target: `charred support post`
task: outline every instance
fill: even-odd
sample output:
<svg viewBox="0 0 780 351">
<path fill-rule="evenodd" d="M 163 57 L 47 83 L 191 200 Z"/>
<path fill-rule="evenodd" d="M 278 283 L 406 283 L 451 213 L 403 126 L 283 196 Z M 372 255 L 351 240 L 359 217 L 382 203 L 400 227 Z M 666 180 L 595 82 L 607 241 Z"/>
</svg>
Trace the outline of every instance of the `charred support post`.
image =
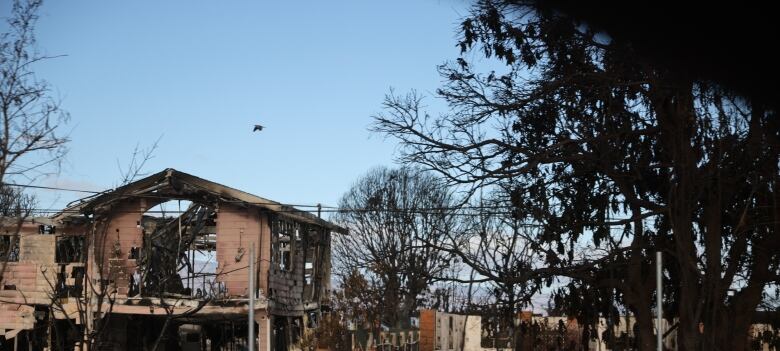
<svg viewBox="0 0 780 351">
<path fill-rule="evenodd" d="M 92 348 L 89 338 L 94 330 L 93 289 L 86 287 L 91 287 L 94 281 L 88 281 L 96 276 L 102 279 L 102 272 L 96 272 L 95 261 L 95 237 L 93 232 L 92 238 L 88 248 L 86 274 L 82 277 L 84 286 L 85 308 L 85 318 L 86 316 L 85 330 L 82 338 L 83 350 L 90 351 Z"/>
<path fill-rule="evenodd" d="M 662 284 L 663 277 L 662 275 L 663 271 L 662 266 L 662 252 L 657 250 L 656 255 L 656 274 L 657 296 L 657 328 L 656 332 L 657 336 L 657 350 L 662 351 L 663 349 L 662 340 L 663 342 L 662 321 L 663 317 L 662 302 L 663 297 Z"/>
<path fill-rule="evenodd" d="M 196 268 L 195 241 L 198 239 L 193 239 L 189 249 L 191 254 L 191 273 L 190 271 L 191 281 L 190 285 L 191 295 L 195 296 L 194 295 L 196 290 L 195 286 L 196 282 L 196 274 L 198 271 Z M 195 238 L 197 233 L 192 236 Z M 205 286 L 204 289 L 205 291 Z"/>
<path fill-rule="evenodd" d="M 248 301 L 249 308 L 248 317 L 248 338 L 247 342 L 248 346 L 248 351 L 255 351 L 255 333 L 254 326 L 255 328 L 254 313 L 255 287 L 255 276 L 254 271 L 255 259 L 254 244 L 251 244 L 249 252 L 249 264 Z"/>
</svg>

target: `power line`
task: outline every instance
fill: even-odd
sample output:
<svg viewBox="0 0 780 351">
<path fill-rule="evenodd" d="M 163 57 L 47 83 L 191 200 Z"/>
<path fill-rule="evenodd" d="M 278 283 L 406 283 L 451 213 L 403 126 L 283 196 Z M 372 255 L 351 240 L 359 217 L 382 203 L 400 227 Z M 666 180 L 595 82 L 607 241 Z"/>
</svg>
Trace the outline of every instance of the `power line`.
<svg viewBox="0 0 780 351">
<path fill-rule="evenodd" d="M 365 209 L 335 208 L 319 211 L 325 213 L 365 212 L 398 213 L 433 214 L 442 214 L 441 212 L 450 210 L 453 211 L 460 210 L 463 208 L 451 207 L 443 207 L 439 208 L 400 209 L 383 209 L 379 208 Z M 185 210 L 148 210 L 144 211 L 140 210 L 115 210 L 111 213 L 168 213 L 175 214 L 188 212 Z M 33 208 L 28 210 L 32 212 L 41 213 L 71 213 L 82 214 L 81 210 L 75 209 L 57 209 Z M 504 212 L 494 211 L 492 212 L 468 213 L 448 213 L 451 215 L 509 215 L 513 212 Z M 272 212 L 287 213 L 298 213 L 302 212 L 313 213 L 317 213 L 317 210 L 285 209 L 280 210 L 275 210 Z M 468 208 L 472 210 L 477 208 Z"/>
<path fill-rule="evenodd" d="M 376 211 L 387 212 L 393 212 L 432 213 L 435 211 L 460 210 L 510 209 L 514 207 L 507 205 L 491 205 L 448 207 L 410 208 L 384 209 L 376 208 L 341 208 L 336 206 L 297 204 L 289 204 L 273 202 L 250 202 L 238 200 L 227 200 L 227 202 L 239 203 L 257 205 L 271 205 L 293 207 L 301 207 L 318 208 L 318 210 L 280 210 L 274 212 L 309 212 L 314 213 L 318 212 L 327 213 L 350 212 L 372 212 Z M 67 188 L 54 187 L 30 185 L 11 183 L 2 183 L 3 186 L 12 186 L 16 187 L 75 192 L 98 194 L 108 193 L 108 191 L 96 191 Z M 33 211 L 44 213 L 61 213 L 76 212 L 81 213 L 77 210 L 57 209 L 33 209 Z M 168 197 L 159 195 L 137 194 L 122 194 L 118 196 L 165 199 L 171 199 Z M 482 214 L 511 214 L 511 212 L 497 212 L 495 213 L 479 213 Z M 177 211 L 159 211 L 162 213 L 181 213 Z M 124 212 L 137 212 L 146 213 L 151 211 L 121 211 Z"/>
<path fill-rule="evenodd" d="M 515 207 L 511 205 L 490 205 L 448 206 L 409 208 L 346 208 L 331 206 L 300 204 L 289 204 L 274 202 L 250 202 L 238 200 L 223 200 L 224 202 L 254 205 L 266 205 L 290 207 L 290 209 L 273 210 L 278 213 L 299 213 L 304 212 L 312 214 L 361 212 L 366 213 L 406 213 L 438 215 L 448 211 L 447 215 L 456 216 L 505 216 L 514 214 Z M 3 186 L 9 186 L 58 191 L 64 191 L 90 193 L 94 195 L 107 194 L 112 190 L 100 191 L 31 185 L 11 183 L 2 183 Z M 31 211 L 42 214 L 70 213 L 81 214 L 81 210 L 57 209 L 31 209 Z M 132 197 L 166 199 L 171 200 L 171 197 L 159 195 L 139 194 L 118 194 L 122 197 Z M 130 211 L 122 210 L 114 213 L 161 213 L 179 214 L 187 211 Z M 621 221 L 629 220 L 633 218 L 612 218 L 611 221 Z M 525 225 L 542 226 L 538 222 L 531 224 L 520 224 Z M 624 224 L 610 223 L 604 224 L 618 226 Z M 313 208 L 315 209 L 300 209 L 295 207 Z M 469 211 L 481 211 L 479 212 L 467 212 Z"/>
<path fill-rule="evenodd" d="M 72 192 L 88 193 L 97 194 L 103 193 L 103 192 L 68 188 L 52 187 L 44 186 L 30 185 L 11 183 L 2 183 L 2 186 L 8 186 L 26 188 L 42 189 L 49 190 L 67 191 Z"/>
</svg>

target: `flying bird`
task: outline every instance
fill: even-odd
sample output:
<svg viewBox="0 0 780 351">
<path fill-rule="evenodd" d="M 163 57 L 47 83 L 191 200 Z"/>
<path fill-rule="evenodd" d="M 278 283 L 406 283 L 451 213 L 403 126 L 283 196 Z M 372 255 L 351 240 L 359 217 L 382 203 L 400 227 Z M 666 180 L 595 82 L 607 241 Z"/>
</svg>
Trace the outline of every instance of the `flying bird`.
<svg viewBox="0 0 780 351">
<path fill-rule="evenodd" d="M 254 125 L 254 127 L 253 132 L 260 131 L 262 131 L 264 127 L 261 125 L 258 124 Z"/>
</svg>

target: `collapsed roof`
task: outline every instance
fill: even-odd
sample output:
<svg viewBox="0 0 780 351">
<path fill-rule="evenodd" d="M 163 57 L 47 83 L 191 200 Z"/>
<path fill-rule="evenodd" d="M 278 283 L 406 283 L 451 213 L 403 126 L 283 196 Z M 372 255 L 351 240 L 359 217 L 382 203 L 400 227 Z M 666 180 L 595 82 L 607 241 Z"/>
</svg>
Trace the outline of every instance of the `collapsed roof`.
<svg viewBox="0 0 780 351">
<path fill-rule="evenodd" d="M 77 220 L 83 216 L 102 213 L 108 211 L 121 200 L 133 197 L 143 197 L 162 202 L 173 199 L 189 200 L 194 202 L 216 204 L 221 203 L 232 203 L 247 207 L 252 207 L 276 213 L 301 222 L 320 226 L 335 232 L 346 234 L 347 230 L 306 211 L 207 180 L 174 169 L 170 168 L 125 185 L 80 200 L 75 204 L 52 216 L 55 221 L 68 221 Z"/>
</svg>

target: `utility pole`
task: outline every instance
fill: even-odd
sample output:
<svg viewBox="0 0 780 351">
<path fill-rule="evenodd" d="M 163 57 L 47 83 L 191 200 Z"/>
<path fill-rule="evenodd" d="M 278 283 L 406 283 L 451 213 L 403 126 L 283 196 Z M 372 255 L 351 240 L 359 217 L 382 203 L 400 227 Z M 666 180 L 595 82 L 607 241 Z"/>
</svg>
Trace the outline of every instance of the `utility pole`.
<svg viewBox="0 0 780 351">
<path fill-rule="evenodd" d="M 248 351 L 254 351 L 255 347 L 255 333 L 254 326 L 255 328 L 254 313 L 255 287 L 255 277 L 254 270 L 255 260 L 254 243 L 251 243 L 250 247 L 249 256 L 249 281 L 248 302 L 249 306 L 248 317 L 248 338 L 247 342 L 248 346 Z"/>
<path fill-rule="evenodd" d="M 657 313 L 657 351 L 663 351 L 663 347 L 662 343 L 663 339 L 662 324 L 663 314 L 662 305 L 663 295 L 662 282 L 663 278 L 662 257 L 662 252 L 657 250 L 656 255 L 656 277 L 657 299 L 657 307 L 656 305 Z"/>
</svg>

